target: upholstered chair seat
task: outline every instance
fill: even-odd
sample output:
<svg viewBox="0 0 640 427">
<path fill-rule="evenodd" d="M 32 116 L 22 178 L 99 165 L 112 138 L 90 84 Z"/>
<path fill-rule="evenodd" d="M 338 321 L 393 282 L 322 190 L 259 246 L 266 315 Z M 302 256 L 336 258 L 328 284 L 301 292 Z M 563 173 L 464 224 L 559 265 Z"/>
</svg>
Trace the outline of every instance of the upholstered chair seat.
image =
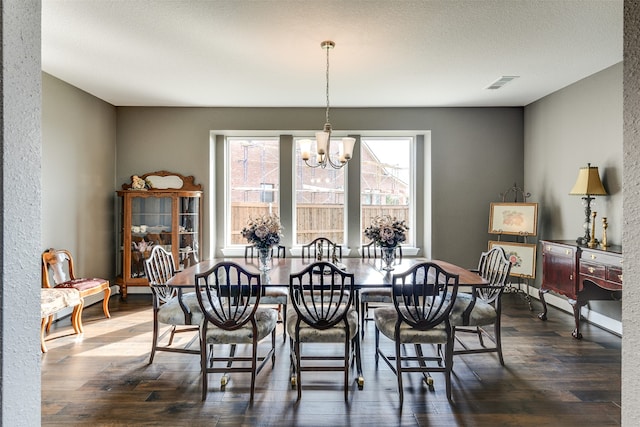
<svg viewBox="0 0 640 427">
<path fill-rule="evenodd" d="M 400 339 L 402 343 L 447 343 L 447 333 L 444 322 L 430 329 L 422 331 L 414 328 L 407 323 L 401 323 L 400 328 Z M 398 321 L 398 312 L 394 306 L 378 307 L 373 311 L 373 315 L 376 326 L 380 331 L 384 335 L 391 340 L 395 340 L 395 326 Z"/>
<path fill-rule="evenodd" d="M 301 343 L 310 342 L 343 342 L 345 339 L 345 326 L 338 324 L 330 329 L 318 329 L 302 321 L 300 323 L 299 339 Z M 358 313 L 354 308 L 350 308 L 347 313 L 347 321 L 349 325 L 349 340 L 353 339 L 358 330 Z M 298 316 L 294 309 L 289 309 L 287 315 L 287 330 L 290 335 L 294 335 Z"/>
<path fill-rule="evenodd" d="M 206 338 L 206 344 L 249 344 L 253 343 L 253 331 L 251 323 L 249 322 L 237 329 L 231 330 L 225 330 L 209 325 Z M 257 326 L 257 340 L 260 341 L 269 335 L 276 326 L 277 320 L 277 311 L 271 308 L 264 308 L 258 307 L 255 313 L 255 318 Z"/>
<path fill-rule="evenodd" d="M 466 293 L 459 293 L 456 298 L 455 302 L 450 315 L 451 326 L 480 326 L 493 325 L 496 321 L 497 317 L 497 313 L 494 306 L 480 299 L 476 299 L 473 308 L 469 314 L 468 319 L 463 319 L 463 313 L 467 310 L 473 299 L 473 295 Z"/>
</svg>

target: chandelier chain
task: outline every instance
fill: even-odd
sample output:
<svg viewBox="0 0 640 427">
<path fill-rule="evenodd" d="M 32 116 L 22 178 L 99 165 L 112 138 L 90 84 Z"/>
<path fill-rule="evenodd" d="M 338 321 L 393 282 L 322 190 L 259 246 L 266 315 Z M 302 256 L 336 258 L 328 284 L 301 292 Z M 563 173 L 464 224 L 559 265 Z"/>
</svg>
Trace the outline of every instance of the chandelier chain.
<svg viewBox="0 0 640 427">
<path fill-rule="evenodd" d="M 330 44 L 325 47 L 326 51 L 326 104 L 326 114 L 325 112 L 326 120 L 326 124 L 330 123 L 329 120 L 329 110 L 330 106 L 329 95 L 329 56 Z"/>
</svg>

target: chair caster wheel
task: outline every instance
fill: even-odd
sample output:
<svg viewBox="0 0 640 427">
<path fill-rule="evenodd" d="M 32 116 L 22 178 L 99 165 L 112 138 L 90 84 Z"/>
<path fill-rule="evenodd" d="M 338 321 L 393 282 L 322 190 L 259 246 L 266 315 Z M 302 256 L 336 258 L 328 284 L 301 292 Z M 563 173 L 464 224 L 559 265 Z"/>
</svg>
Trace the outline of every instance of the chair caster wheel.
<svg viewBox="0 0 640 427">
<path fill-rule="evenodd" d="M 357 378 L 358 389 L 361 390 L 364 388 L 364 377 L 361 376 Z"/>
<path fill-rule="evenodd" d="M 229 380 L 227 376 L 226 375 L 222 377 L 221 378 L 220 382 L 221 388 L 223 388 L 228 384 L 228 380 Z"/>
</svg>

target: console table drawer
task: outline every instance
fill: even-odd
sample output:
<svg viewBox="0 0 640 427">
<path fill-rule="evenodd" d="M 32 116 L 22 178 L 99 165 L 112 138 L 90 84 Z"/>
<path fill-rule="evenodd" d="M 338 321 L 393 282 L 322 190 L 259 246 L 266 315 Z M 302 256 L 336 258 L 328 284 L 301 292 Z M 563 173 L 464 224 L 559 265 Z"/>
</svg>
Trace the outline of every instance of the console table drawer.
<svg viewBox="0 0 640 427">
<path fill-rule="evenodd" d="M 584 248 L 586 249 L 582 249 L 580 256 L 580 263 L 587 262 L 591 264 L 599 264 L 617 267 L 622 268 L 622 258 L 620 254 L 610 253 L 605 252 L 600 250 L 594 250 Z"/>
<path fill-rule="evenodd" d="M 617 283 L 622 284 L 623 278 L 623 273 L 622 268 L 616 267 L 608 267 L 607 271 L 607 275 L 606 279 L 609 281 Z"/>
<path fill-rule="evenodd" d="M 602 279 L 606 279 L 607 275 L 607 270 L 606 266 L 602 264 L 598 264 L 590 263 L 583 261 L 581 261 L 579 265 L 580 274 Z"/>
</svg>

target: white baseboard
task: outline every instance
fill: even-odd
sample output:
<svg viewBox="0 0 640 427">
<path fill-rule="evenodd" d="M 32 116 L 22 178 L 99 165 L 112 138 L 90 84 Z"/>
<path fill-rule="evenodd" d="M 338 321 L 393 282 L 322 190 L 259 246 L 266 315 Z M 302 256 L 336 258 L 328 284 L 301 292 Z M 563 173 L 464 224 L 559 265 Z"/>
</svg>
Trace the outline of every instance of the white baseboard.
<svg viewBox="0 0 640 427">
<path fill-rule="evenodd" d="M 620 336 L 622 336 L 622 322 L 611 318 L 602 314 L 589 309 L 586 305 L 581 308 L 581 314 L 584 320 L 601 328 Z M 569 303 L 565 297 L 555 295 L 550 293 L 545 293 L 545 301 L 547 304 L 567 312 L 573 316 L 573 307 Z M 529 285 L 528 289 L 529 295 L 539 301 L 538 288 Z M 527 286 L 523 283 L 515 283 L 511 285 L 514 289 L 519 289 L 525 292 L 527 291 Z"/>
</svg>

